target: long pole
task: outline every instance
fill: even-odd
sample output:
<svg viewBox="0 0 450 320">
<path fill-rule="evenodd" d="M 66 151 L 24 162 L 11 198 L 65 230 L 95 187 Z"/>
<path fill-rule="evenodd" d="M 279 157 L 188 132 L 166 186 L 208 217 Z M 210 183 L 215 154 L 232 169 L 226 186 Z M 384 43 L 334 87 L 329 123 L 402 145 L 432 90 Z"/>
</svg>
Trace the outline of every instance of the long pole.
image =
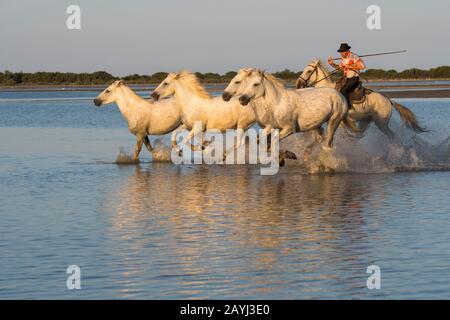
<svg viewBox="0 0 450 320">
<path fill-rule="evenodd" d="M 406 50 L 403 50 L 399 51 L 394 51 L 381 53 L 371 54 L 361 55 L 358 57 L 365 57 L 376 56 L 392 54 L 403 53 L 408 51 Z M 332 59 L 334 60 L 340 60 L 343 58 L 341 57 L 337 58 Z"/>
</svg>

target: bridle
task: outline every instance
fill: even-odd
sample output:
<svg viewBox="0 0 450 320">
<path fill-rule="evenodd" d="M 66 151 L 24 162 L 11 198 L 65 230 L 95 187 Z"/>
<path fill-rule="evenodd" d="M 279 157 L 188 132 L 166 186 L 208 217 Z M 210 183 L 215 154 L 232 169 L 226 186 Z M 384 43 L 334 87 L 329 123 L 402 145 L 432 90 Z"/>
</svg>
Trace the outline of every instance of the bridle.
<svg viewBox="0 0 450 320">
<path fill-rule="evenodd" d="M 299 79 L 300 79 L 304 82 L 305 86 L 305 87 L 309 87 L 309 85 L 308 83 L 311 77 L 315 72 L 316 74 L 316 80 L 318 76 L 318 65 L 312 65 L 310 64 L 307 66 L 313 68 L 313 71 L 309 73 L 308 77 L 305 80 L 300 74 Z"/>
<path fill-rule="evenodd" d="M 330 77 L 336 73 L 340 71 L 338 70 L 331 71 L 330 74 L 319 80 L 317 80 L 318 76 L 318 72 L 319 66 L 318 64 L 312 65 L 310 64 L 307 66 L 313 68 L 313 71 L 309 74 L 307 78 L 305 80 L 300 74 L 299 79 L 301 79 L 304 83 L 306 88 L 307 87 L 311 87 L 320 82 Z M 315 72 L 316 74 L 316 81 L 312 82 L 314 83 L 309 84 L 309 81 L 311 77 Z"/>
</svg>

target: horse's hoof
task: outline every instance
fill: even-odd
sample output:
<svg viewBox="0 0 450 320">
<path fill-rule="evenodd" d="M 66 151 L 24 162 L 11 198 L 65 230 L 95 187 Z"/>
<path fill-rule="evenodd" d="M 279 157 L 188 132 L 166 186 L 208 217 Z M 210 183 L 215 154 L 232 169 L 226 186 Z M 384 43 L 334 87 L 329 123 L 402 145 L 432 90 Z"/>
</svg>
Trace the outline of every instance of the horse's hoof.
<svg viewBox="0 0 450 320">
<path fill-rule="evenodd" d="M 285 159 L 284 158 L 280 158 L 279 162 L 279 166 L 282 167 L 286 166 L 285 165 Z"/>
</svg>

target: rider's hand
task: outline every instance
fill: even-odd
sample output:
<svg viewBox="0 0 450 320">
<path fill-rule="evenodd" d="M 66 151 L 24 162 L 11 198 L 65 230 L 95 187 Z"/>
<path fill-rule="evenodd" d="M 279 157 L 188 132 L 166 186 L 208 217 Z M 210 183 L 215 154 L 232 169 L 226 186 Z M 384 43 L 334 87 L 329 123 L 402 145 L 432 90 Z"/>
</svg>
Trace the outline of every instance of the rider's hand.
<svg viewBox="0 0 450 320">
<path fill-rule="evenodd" d="M 334 61 L 332 57 L 330 56 L 328 59 L 328 63 L 331 65 L 335 64 L 334 63 Z"/>
</svg>

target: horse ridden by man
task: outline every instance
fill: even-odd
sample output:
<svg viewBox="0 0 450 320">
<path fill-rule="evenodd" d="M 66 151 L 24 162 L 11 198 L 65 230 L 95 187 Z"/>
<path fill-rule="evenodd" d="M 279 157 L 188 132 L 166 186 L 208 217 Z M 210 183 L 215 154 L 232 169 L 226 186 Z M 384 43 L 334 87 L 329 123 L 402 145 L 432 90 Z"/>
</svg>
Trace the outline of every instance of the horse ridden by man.
<svg viewBox="0 0 450 320">
<path fill-rule="evenodd" d="M 360 71 L 365 68 L 365 64 L 359 56 L 350 51 L 351 47 L 344 42 L 337 51 L 341 54 L 341 60 L 339 64 L 334 63 L 334 59 L 330 57 L 327 62 L 338 71 L 343 71 L 343 77 L 335 84 L 330 78 L 333 73 L 329 72 L 324 64 L 318 59 L 312 60 L 303 70 L 296 82 L 296 86 L 298 89 L 302 88 L 313 87 L 317 88 L 326 87 L 338 89 L 346 98 L 349 105 L 349 110 L 343 121 L 344 128 L 350 130 L 359 137 L 361 138 L 372 121 L 392 141 L 395 137 L 394 132 L 389 128 L 389 124 L 392 114 L 392 109 L 395 108 L 407 127 L 418 133 L 426 132 L 426 129 L 419 124 L 413 112 L 406 107 L 396 102 L 377 92 L 363 88 L 359 79 Z"/>
</svg>

